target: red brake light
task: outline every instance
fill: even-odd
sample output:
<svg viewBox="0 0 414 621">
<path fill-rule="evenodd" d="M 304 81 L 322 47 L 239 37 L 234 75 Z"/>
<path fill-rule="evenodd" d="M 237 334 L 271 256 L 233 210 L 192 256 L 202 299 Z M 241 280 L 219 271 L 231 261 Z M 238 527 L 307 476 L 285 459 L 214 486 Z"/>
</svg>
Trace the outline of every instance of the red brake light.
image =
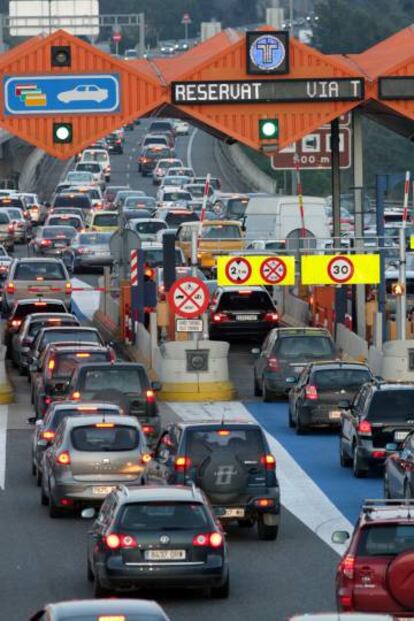
<svg viewBox="0 0 414 621">
<path fill-rule="evenodd" d="M 41 246 L 50 246 L 52 243 L 53 242 L 49 239 L 42 239 L 40 243 Z"/>
<path fill-rule="evenodd" d="M 14 233 L 15 229 L 14 225 L 13 224 L 9 224 L 8 227 L 8 232 L 10 233 Z"/>
<path fill-rule="evenodd" d="M 71 400 L 80 400 L 80 396 L 81 396 L 79 391 L 74 391 L 76 392 L 73 392 L 71 396 Z"/>
<path fill-rule="evenodd" d="M 305 393 L 306 399 L 311 400 L 317 400 L 318 396 L 317 389 L 315 385 L 307 385 L 305 388 Z"/>
<path fill-rule="evenodd" d="M 64 451 L 57 456 L 56 461 L 61 465 L 70 465 L 71 461 L 70 459 L 70 455 L 68 451 Z"/>
<path fill-rule="evenodd" d="M 271 454 L 267 454 L 261 457 L 261 462 L 265 467 L 266 470 L 275 470 L 276 465 L 276 461 L 275 457 Z"/>
<path fill-rule="evenodd" d="M 224 540 L 222 534 L 218 532 L 199 534 L 193 537 L 192 545 L 196 547 L 207 547 L 218 548 L 222 546 Z"/>
<path fill-rule="evenodd" d="M 51 358 L 53 359 L 50 359 L 48 365 L 48 369 L 49 371 L 53 371 L 55 368 L 55 359 Z"/>
<path fill-rule="evenodd" d="M 379 458 L 377 459 L 384 458 L 386 454 L 386 451 L 384 450 L 376 450 L 378 451 L 373 451 L 371 455 L 372 455 L 373 458 Z"/>
<path fill-rule="evenodd" d="M 65 287 L 65 292 L 67 293 L 71 293 L 72 291 L 72 287 L 71 282 L 66 282 Z"/>
<path fill-rule="evenodd" d="M 224 313 L 214 313 L 212 318 L 214 323 L 221 323 L 229 320 L 226 314 Z"/>
<path fill-rule="evenodd" d="M 274 506 L 274 502 L 272 499 L 268 498 L 261 498 L 255 500 L 255 506 L 263 508 L 268 507 L 272 507 Z"/>
<path fill-rule="evenodd" d="M 340 565 L 340 569 L 344 577 L 351 579 L 353 579 L 354 575 L 355 561 L 355 557 L 352 555 L 346 555 L 342 561 Z"/>
<path fill-rule="evenodd" d="M 153 434 L 155 430 L 155 428 L 151 425 L 143 425 L 142 428 L 143 433 L 147 435 L 149 434 Z"/>
<path fill-rule="evenodd" d="M 23 320 L 16 320 L 16 319 L 11 321 L 11 326 L 14 327 L 19 327 L 21 325 L 22 321 Z"/>
<path fill-rule="evenodd" d="M 155 394 L 153 390 L 146 390 L 145 394 L 147 403 L 153 403 L 155 400 Z"/>
<path fill-rule="evenodd" d="M 9 282 L 7 285 L 7 293 L 12 294 L 16 293 L 15 292 L 15 284 L 13 282 Z"/>
<path fill-rule="evenodd" d="M 372 431 L 372 427 L 370 422 L 366 420 L 362 420 L 358 425 L 357 429 L 360 434 L 369 435 L 371 435 Z"/>
<path fill-rule="evenodd" d="M 272 321 L 276 322 L 279 321 L 279 317 L 278 313 L 274 312 L 269 312 L 264 316 L 264 320 L 267 321 Z"/>
<path fill-rule="evenodd" d="M 175 460 L 175 470 L 178 472 L 184 472 L 191 467 L 191 463 L 192 463 L 190 458 L 185 456 L 177 456 Z"/>
<path fill-rule="evenodd" d="M 46 430 L 42 432 L 41 432 L 40 436 L 42 440 L 47 440 L 49 441 L 54 439 L 55 437 L 55 433 L 54 431 Z"/>
<path fill-rule="evenodd" d="M 107 547 L 113 550 L 121 548 L 137 548 L 137 542 L 135 538 L 129 535 L 112 533 L 103 538 Z"/>
<path fill-rule="evenodd" d="M 268 358 L 267 362 L 268 366 L 271 371 L 279 371 L 280 369 L 280 365 L 279 361 L 275 356 Z"/>
<path fill-rule="evenodd" d="M 144 271 L 144 275 L 149 278 L 152 279 L 153 279 L 155 274 L 155 270 L 154 269 L 150 267 L 146 267 Z"/>
</svg>

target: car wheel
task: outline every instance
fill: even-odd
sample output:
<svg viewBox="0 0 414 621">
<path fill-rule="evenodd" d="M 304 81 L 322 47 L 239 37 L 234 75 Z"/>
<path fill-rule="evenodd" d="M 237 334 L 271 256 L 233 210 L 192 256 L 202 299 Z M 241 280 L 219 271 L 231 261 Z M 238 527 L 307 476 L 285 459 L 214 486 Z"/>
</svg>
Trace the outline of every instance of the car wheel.
<svg viewBox="0 0 414 621">
<path fill-rule="evenodd" d="M 230 591 L 230 583 L 229 574 L 227 574 L 226 580 L 224 584 L 222 586 L 216 587 L 211 587 L 210 590 L 210 595 L 212 598 L 219 599 L 224 599 L 229 597 Z"/>
<path fill-rule="evenodd" d="M 39 468 L 36 467 L 36 485 L 39 487 L 41 487 L 42 483 L 42 474 Z"/>
<path fill-rule="evenodd" d="M 45 492 L 43 483 L 43 479 L 42 481 L 41 488 L 41 504 L 44 506 L 48 506 L 49 502 L 49 499 Z"/>
<path fill-rule="evenodd" d="M 102 586 L 100 582 L 99 578 L 97 574 L 95 574 L 94 579 L 94 597 L 97 598 L 102 598 L 106 597 L 110 595 L 110 591 Z"/>
<path fill-rule="evenodd" d="M 300 409 L 297 413 L 296 428 L 296 434 L 299 435 L 306 435 L 309 431 L 309 427 L 303 424 L 300 413 Z"/>
<path fill-rule="evenodd" d="M 257 522 L 258 536 L 260 540 L 268 541 L 272 541 L 276 540 L 278 536 L 279 526 L 277 525 L 268 525 L 264 523 L 264 518 L 263 514 L 259 514 Z"/>
<path fill-rule="evenodd" d="M 355 445 L 353 453 L 353 460 L 352 465 L 353 469 L 353 473 L 356 478 L 361 478 L 365 477 L 368 473 L 367 469 L 362 467 L 361 459 L 359 455 L 358 449 Z"/>
<path fill-rule="evenodd" d="M 254 396 L 262 396 L 262 390 L 260 386 L 255 373 L 254 374 Z"/>
<path fill-rule="evenodd" d="M 37 469 L 34 463 L 33 459 L 32 458 L 32 463 L 31 470 L 32 476 L 36 476 L 37 470 Z"/>
<path fill-rule="evenodd" d="M 348 467 L 352 466 L 352 462 L 353 462 L 352 458 L 347 455 L 344 448 L 343 442 L 341 437 L 339 441 L 340 442 L 339 446 L 340 458 L 340 463 L 342 467 Z"/>
<path fill-rule="evenodd" d="M 296 424 L 293 418 L 293 417 L 290 405 L 289 404 L 288 413 L 288 423 L 290 428 L 295 428 Z"/>
<path fill-rule="evenodd" d="M 91 566 L 89 558 L 87 560 L 87 580 L 92 583 L 93 582 L 95 577 L 93 572 Z"/>
<path fill-rule="evenodd" d="M 264 381 L 263 382 L 262 388 L 263 400 L 265 402 L 272 402 L 274 399 L 274 393 L 270 390 L 267 387 Z"/>
<path fill-rule="evenodd" d="M 62 511 L 61 510 L 56 504 L 53 499 L 52 495 L 50 493 L 49 502 L 49 517 L 53 519 L 58 518 L 62 515 Z"/>
</svg>

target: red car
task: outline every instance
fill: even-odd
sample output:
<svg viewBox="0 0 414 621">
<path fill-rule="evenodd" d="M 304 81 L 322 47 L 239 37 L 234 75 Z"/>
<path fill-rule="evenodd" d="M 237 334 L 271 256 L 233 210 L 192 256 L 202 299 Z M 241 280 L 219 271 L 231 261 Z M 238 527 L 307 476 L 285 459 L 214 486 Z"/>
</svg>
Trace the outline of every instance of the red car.
<svg viewBox="0 0 414 621">
<path fill-rule="evenodd" d="M 396 619 L 414 618 L 414 500 L 394 501 L 378 500 L 365 502 L 345 554 L 337 567 L 336 584 L 336 591 L 338 610 L 342 612 L 387 613 L 394 615 Z M 336 531 L 332 537 L 333 543 L 344 543 L 350 536 L 344 531 Z"/>
</svg>

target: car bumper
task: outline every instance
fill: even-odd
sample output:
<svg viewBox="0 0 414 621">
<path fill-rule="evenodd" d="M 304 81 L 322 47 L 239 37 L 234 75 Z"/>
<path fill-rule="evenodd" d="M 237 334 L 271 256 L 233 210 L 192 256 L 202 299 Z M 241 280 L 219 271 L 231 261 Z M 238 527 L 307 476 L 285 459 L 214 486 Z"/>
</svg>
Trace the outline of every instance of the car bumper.
<svg viewBox="0 0 414 621">
<path fill-rule="evenodd" d="M 284 375 L 280 375 L 264 373 L 264 382 L 267 389 L 273 392 L 281 394 L 288 394 L 292 387 L 292 384 L 287 382 L 287 378 L 290 377 L 289 374 Z"/>
<path fill-rule="evenodd" d="M 332 412 L 340 412 L 339 408 L 333 404 L 328 404 L 318 405 L 306 405 L 301 408 L 300 413 L 301 419 L 306 426 L 322 426 L 335 428 L 339 428 L 341 424 L 341 419 L 340 414 L 333 417 Z"/>
<path fill-rule="evenodd" d="M 358 455 L 361 461 L 366 464 L 370 466 L 383 466 L 386 458 L 388 454 L 385 448 L 379 447 L 367 447 L 362 444 L 358 445 Z"/>
<path fill-rule="evenodd" d="M 113 263 L 113 257 L 109 255 L 110 256 L 104 256 L 94 255 L 96 256 L 90 255 L 92 256 L 76 257 L 75 260 L 75 267 L 94 267 L 111 266 Z"/>
<path fill-rule="evenodd" d="M 65 482 L 61 482 L 55 481 L 51 491 L 54 500 L 58 505 L 62 499 L 69 499 L 74 501 L 74 505 L 72 505 L 68 508 L 72 509 L 78 506 L 101 504 L 109 492 L 101 494 L 94 493 L 93 488 L 115 488 L 119 485 L 123 484 L 128 485 L 139 485 L 142 477 L 140 472 L 139 477 L 127 480 L 117 481 L 101 481 L 97 480 L 93 482 L 80 482 L 72 480 Z"/>
<path fill-rule="evenodd" d="M 229 321 L 222 324 L 211 323 L 209 328 L 210 338 L 221 337 L 233 338 L 234 337 L 243 336 L 252 338 L 263 339 L 270 330 L 275 327 L 278 327 L 278 322 L 264 323 L 258 321 L 244 322 Z"/>
</svg>

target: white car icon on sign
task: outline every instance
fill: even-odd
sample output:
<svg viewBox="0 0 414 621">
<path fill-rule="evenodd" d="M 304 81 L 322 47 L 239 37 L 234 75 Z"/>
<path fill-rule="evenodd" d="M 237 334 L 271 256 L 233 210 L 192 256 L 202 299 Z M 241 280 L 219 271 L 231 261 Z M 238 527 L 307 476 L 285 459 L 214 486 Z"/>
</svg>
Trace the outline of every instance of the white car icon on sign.
<svg viewBox="0 0 414 621">
<path fill-rule="evenodd" d="M 58 99 L 65 104 L 77 101 L 93 101 L 99 103 L 105 101 L 108 97 L 108 89 L 103 89 L 95 85 L 80 85 L 75 88 L 70 90 L 61 92 L 57 96 Z"/>
</svg>

